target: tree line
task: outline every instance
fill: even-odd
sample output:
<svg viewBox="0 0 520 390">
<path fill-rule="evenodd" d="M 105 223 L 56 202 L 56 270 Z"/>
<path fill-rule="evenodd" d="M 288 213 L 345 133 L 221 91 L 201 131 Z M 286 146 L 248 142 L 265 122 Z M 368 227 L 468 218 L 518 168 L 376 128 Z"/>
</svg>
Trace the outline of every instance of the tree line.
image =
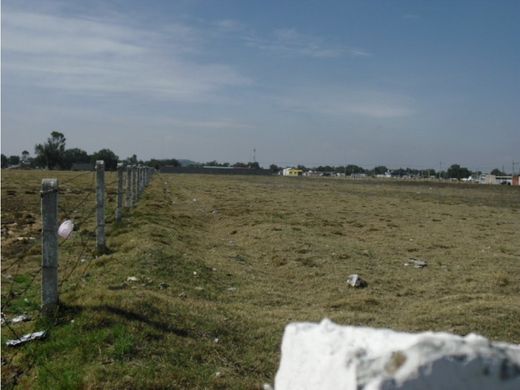
<svg viewBox="0 0 520 390">
<path fill-rule="evenodd" d="M 1 167 L 18 166 L 34 168 L 71 170 L 79 165 L 77 164 L 94 166 L 96 160 L 104 160 L 106 170 L 115 170 L 120 159 L 112 150 L 105 148 L 91 154 L 79 148 L 66 149 L 66 139 L 63 133 L 53 130 L 46 142 L 35 145 L 33 158 L 27 150 L 22 151 L 21 156 L 14 155 L 8 156 L 1 154 Z M 425 169 L 421 170 L 409 168 L 390 169 L 382 165 L 369 169 L 353 164 L 342 166 L 332 166 L 328 165 L 309 168 L 299 164 L 296 168 L 306 171 L 312 170 L 326 174 L 344 174 L 348 176 L 358 174 L 364 174 L 369 176 L 382 175 L 389 175 L 395 177 L 436 177 L 448 179 L 459 179 L 467 178 L 473 175 L 479 175 L 483 172 L 472 172 L 467 168 L 454 163 L 446 171 L 437 171 L 433 169 Z M 158 169 L 162 166 L 181 166 L 177 159 L 152 159 L 145 161 L 139 160 L 135 154 L 121 161 L 131 165 L 140 164 L 150 166 Z M 260 169 L 258 162 L 238 162 L 231 164 L 227 162 L 221 163 L 214 160 L 204 163 L 195 163 L 188 165 L 197 167 L 210 166 L 242 168 Z M 274 174 L 283 169 L 272 163 L 269 168 Z M 506 174 L 495 167 L 490 173 L 499 176 Z"/>
<path fill-rule="evenodd" d="M 93 167 L 96 161 L 100 160 L 104 161 L 106 170 L 115 170 L 120 159 L 112 150 L 105 148 L 91 154 L 79 148 L 66 149 L 66 139 L 63 133 L 57 131 L 53 131 L 45 143 L 35 144 L 33 158 L 27 150 L 22 151 L 21 156 L 11 156 L 1 155 L 1 167 L 6 168 L 10 166 L 18 166 L 30 168 L 70 170 L 76 168 L 80 165 L 84 168 L 86 166 Z M 147 161 L 139 160 L 135 154 L 122 161 L 128 164 L 139 164 L 152 166 L 158 169 L 160 166 L 167 165 L 179 166 L 177 159 L 162 159 L 164 160 L 152 159 Z"/>
</svg>

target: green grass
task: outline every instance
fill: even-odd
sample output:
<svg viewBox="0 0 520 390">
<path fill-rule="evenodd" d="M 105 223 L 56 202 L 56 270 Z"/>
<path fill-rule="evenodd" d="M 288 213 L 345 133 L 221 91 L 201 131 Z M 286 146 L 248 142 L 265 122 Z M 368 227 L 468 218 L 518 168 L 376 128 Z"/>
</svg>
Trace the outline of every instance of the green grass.
<svg viewBox="0 0 520 390">
<path fill-rule="evenodd" d="M 114 188 L 109 186 L 108 239 L 110 254 L 94 257 L 94 218 L 82 222 L 81 231 L 89 249 L 80 254 L 81 235 L 60 248 L 60 276 L 74 270 L 61 289 L 62 306 L 54 324 L 47 324 L 40 320 L 11 326 L 18 333 L 49 328 L 48 338 L 15 349 L 2 346 L 2 380 L 4 387 L 67 388 L 258 388 L 265 382 L 272 383 L 278 365 L 280 344 L 285 325 L 292 321 L 320 321 L 324 316 L 342 324 L 376 326 L 411 331 L 448 331 L 460 334 L 475 332 L 496 340 L 520 343 L 520 232 L 520 192 L 518 188 L 451 184 L 270 177 L 233 177 L 190 175 L 157 175 L 135 209 L 126 212 L 122 226 L 113 225 Z M 2 177 L 2 268 L 9 267 L 30 243 L 15 239 L 22 236 L 39 237 L 39 182 L 48 172 L 3 172 Z M 5 311 L 8 317 L 25 311 L 36 317 L 35 306 L 22 306 L 25 298 L 38 303 L 38 279 L 33 283 L 26 277 L 38 269 L 38 250 L 33 247 L 21 266 L 2 272 L 2 300 L 11 301 Z M 59 198 L 67 212 L 80 220 L 86 212 L 70 210 L 93 184 L 89 175 L 69 183 Z M 348 289 L 345 278 L 352 273 L 359 273 L 369 284 L 364 290 Z M 428 266 L 422 270 L 403 266 L 409 256 L 428 260 Z M 67 172 L 49 172 L 65 182 L 75 174 Z M 10 328 L 2 327 L 2 342 L 13 336 Z M 8 300 L 8 291 L 21 292 L 30 286 L 26 293 Z M 93 197 L 82 204 L 82 211 L 92 208 Z M 139 282 L 127 282 L 129 275 L 139 278 Z M 74 267 L 79 256 L 85 261 Z"/>
</svg>

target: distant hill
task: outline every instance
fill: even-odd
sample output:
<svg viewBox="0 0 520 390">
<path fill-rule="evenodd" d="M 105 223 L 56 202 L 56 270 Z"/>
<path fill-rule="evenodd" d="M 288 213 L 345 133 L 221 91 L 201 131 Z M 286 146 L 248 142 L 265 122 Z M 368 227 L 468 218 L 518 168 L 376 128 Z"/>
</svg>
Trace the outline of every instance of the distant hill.
<svg viewBox="0 0 520 390">
<path fill-rule="evenodd" d="M 187 159 L 178 159 L 178 161 L 182 167 L 186 167 L 190 165 L 196 164 L 200 164 L 200 163 Z"/>
</svg>

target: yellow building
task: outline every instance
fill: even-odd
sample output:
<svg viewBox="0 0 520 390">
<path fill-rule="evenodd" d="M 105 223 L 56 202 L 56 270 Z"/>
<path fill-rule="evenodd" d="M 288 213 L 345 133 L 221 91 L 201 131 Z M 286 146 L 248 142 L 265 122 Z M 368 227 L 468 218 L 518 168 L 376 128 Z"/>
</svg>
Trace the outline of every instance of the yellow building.
<svg viewBox="0 0 520 390">
<path fill-rule="evenodd" d="M 294 168 L 285 168 L 283 171 L 283 176 L 301 176 L 303 172 L 303 170 Z"/>
</svg>

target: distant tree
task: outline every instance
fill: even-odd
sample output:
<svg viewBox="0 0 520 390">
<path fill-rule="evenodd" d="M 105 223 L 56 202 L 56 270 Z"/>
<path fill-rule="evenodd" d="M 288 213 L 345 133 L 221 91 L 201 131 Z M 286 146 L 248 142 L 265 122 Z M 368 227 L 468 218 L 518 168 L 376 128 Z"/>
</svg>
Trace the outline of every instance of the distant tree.
<svg viewBox="0 0 520 390">
<path fill-rule="evenodd" d="M 248 162 L 247 165 L 248 168 L 255 169 L 260 169 L 259 163 L 257 162 Z"/>
<path fill-rule="evenodd" d="M 119 157 L 112 151 L 109 149 L 104 148 L 106 149 L 102 149 L 97 152 L 93 153 L 91 157 L 91 161 L 94 165 L 97 160 L 103 160 L 105 164 L 105 170 L 116 170 Z"/>
<path fill-rule="evenodd" d="M 275 164 L 271 164 L 269 168 L 271 172 L 273 172 L 274 173 L 279 171 L 281 169 Z"/>
<path fill-rule="evenodd" d="M 228 167 L 231 165 L 228 162 L 220 163 L 218 161 L 214 160 L 212 161 L 210 161 L 203 164 L 203 166 L 223 167 Z"/>
<path fill-rule="evenodd" d="M 236 163 L 232 165 L 232 167 L 239 168 L 246 168 L 249 166 L 245 163 L 241 162 L 236 162 Z"/>
<path fill-rule="evenodd" d="M 466 168 L 462 167 L 458 164 L 453 164 L 448 168 L 447 173 L 448 178 L 454 178 L 458 179 L 467 178 L 471 176 L 471 172 Z"/>
<path fill-rule="evenodd" d="M 423 174 L 427 177 L 434 177 L 436 176 L 436 172 L 435 169 L 427 169 L 423 171 Z"/>
<path fill-rule="evenodd" d="M 492 176 L 493 175 L 498 176 L 504 176 L 505 174 L 506 173 L 502 171 L 497 168 L 496 168 L 491 171 Z"/>
<path fill-rule="evenodd" d="M 377 175 L 381 175 L 385 174 L 388 170 L 386 166 L 376 166 L 374 169 L 374 174 Z"/>
<path fill-rule="evenodd" d="M 1 155 L 1 168 L 7 168 L 8 166 L 8 159 L 6 155 L 2 154 Z"/>
<path fill-rule="evenodd" d="M 334 171 L 334 168 L 332 166 L 326 165 L 328 166 L 319 166 L 314 170 L 321 172 L 330 172 Z"/>
<path fill-rule="evenodd" d="M 297 165 L 296 169 L 297 169 L 301 170 L 305 172 L 308 171 L 308 168 L 303 165 L 299 164 L 300 165 Z"/>
<path fill-rule="evenodd" d="M 356 174 L 365 173 L 365 171 L 363 168 L 356 165 L 354 165 L 350 164 L 345 167 L 345 174 L 348 175 Z"/>
<path fill-rule="evenodd" d="M 65 144 L 66 140 L 63 134 L 57 131 L 53 131 L 45 144 L 37 144 L 35 147 L 35 154 L 36 154 L 38 163 L 48 168 L 49 169 L 53 169 L 57 167 L 61 167 L 63 164 L 63 158 L 65 150 Z"/>
<path fill-rule="evenodd" d="M 28 163 L 29 161 L 30 155 L 29 151 L 25 150 L 23 150 L 21 155 L 21 159 L 22 163 Z"/>
<path fill-rule="evenodd" d="M 131 156 L 126 158 L 125 163 L 128 165 L 136 165 L 138 163 L 138 159 L 135 153 Z"/>
<path fill-rule="evenodd" d="M 87 152 L 81 149 L 77 148 L 74 148 L 65 150 L 63 158 L 63 169 L 71 169 L 74 163 L 90 163 L 91 159 Z"/>
<path fill-rule="evenodd" d="M 180 164 L 178 160 L 174 159 L 152 159 L 150 160 L 145 162 L 145 165 L 153 167 L 156 169 L 160 169 L 163 166 L 171 166 L 176 167 L 180 166 Z"/>
<path fill-rule="evenodd" d="M 13 155 L 8 157 L 8 164 L 11 165 L 18 165 L 20 162 L 20 157 L 16 155 Z"/>
</svg>

